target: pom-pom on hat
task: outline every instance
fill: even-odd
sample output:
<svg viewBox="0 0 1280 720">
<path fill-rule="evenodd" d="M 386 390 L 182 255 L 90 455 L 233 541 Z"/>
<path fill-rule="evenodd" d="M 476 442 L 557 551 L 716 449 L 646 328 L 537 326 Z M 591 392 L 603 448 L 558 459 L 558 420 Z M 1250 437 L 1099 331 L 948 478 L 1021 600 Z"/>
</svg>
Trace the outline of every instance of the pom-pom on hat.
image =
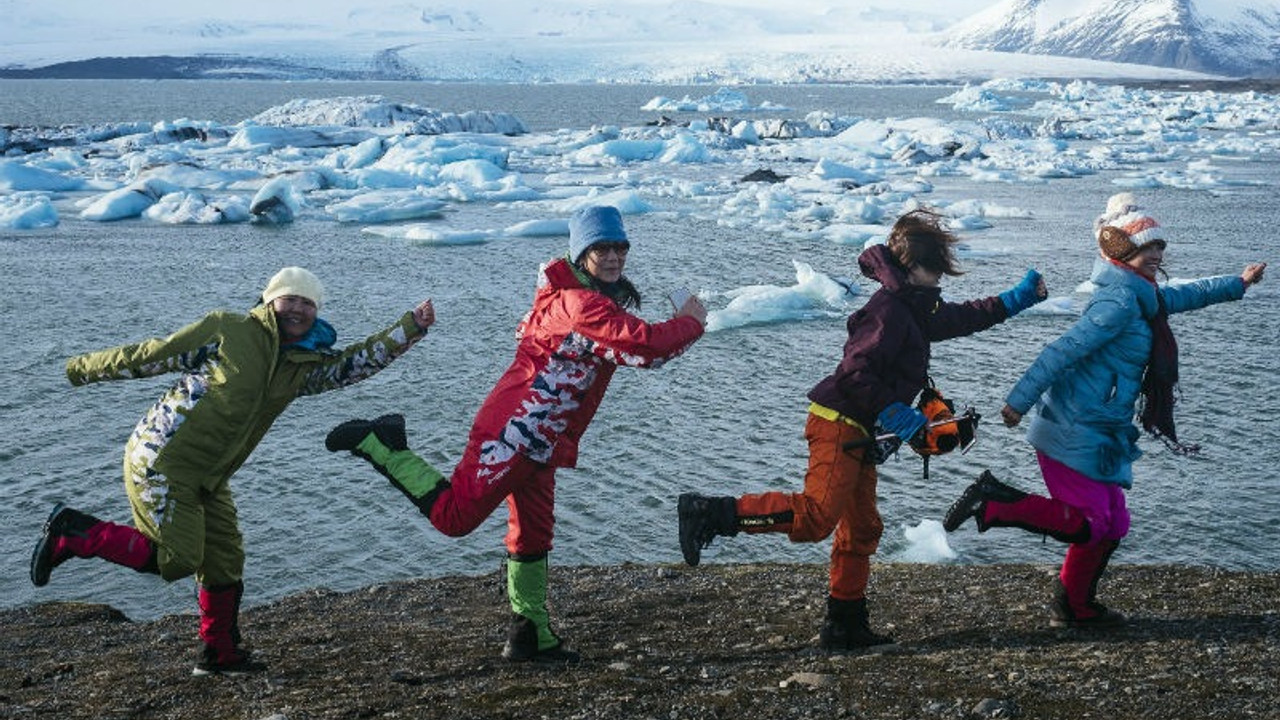
<svg viewBox="0 0 1280 720">
<path fill-rule="evenodd" d="M 318 277 L 303 267 L 284 267 L 271 278 L 262 293 L 262 302 L 269 305 L 276 298 L 289 295 L 301 297 L 311 300 L 319 309 L 323 299 L 323 286 Z"/>
<path fill-rule="evenodd" d="M 1139 207 L 1133 193 L 1123 192 L 1110 196 L 1104 213 L 1095 220 L 1095 236 L 1102 254 L 1108 258 L 1123 262 L 1129 260 L 1148 245 L 1157 244 L 1162 248 L 1166 245 L 1164 233 L 1158 222 Z"/>
<path fill-rule="evenodd" d="M 569 261 L 576 263 L 582 254 L 594 244 L 601 242 L 617 242 L 630 245 L 624 229 L 621 215 L 617 208 L 610 206 L 587 206 L 576 211 L 569 220 Z"/>
</svg>

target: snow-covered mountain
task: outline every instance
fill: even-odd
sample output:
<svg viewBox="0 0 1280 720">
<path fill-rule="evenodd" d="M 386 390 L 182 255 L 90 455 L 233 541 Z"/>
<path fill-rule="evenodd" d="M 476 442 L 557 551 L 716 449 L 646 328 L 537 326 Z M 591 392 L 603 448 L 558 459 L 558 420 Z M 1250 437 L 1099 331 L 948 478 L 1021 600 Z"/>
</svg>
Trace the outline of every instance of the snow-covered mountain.
<svg viewBox="0 0 1280 720">
<path fill-rule="evenodd" d="M 947 47 L 1052 55 L 1145 64 L 1237 77 L 1280 78 L 1280 5 L 1273 0 L 1235 0 L 1209 3 L 1190 0 L 1096 0 L 1088 4 L 1073 0 L 1006 0 L 961 22 L 943 34 Z"/>
<path fill-rule="evenodd" d="M 909 0 L 792 0 L 786 4 L 747 0 L 573 0 L 521 3 L 486 0 L 313 0 L 302 13 L 297 4 L 231 0 L 196 5 L 148 0 L 106 4 L 98 0 L 0 0 L 0 77 L 125 77 L 407 80 L 507 82 L 754 83 L 982 81 L 994 77 L 1043 77 L 1195 79 L 1217 74 L 1261 75 L 1210 69 L 1241 66 L 1183 61 L 1209 55 L 1178 39 L 1195 17 L 1162 21 L 1163 15 L 1139 8 L 1179 5 L 1168 0 L 1112 0 L 1087 13 L 1046 19 L 1046 13 L 1064 0 L 1009 0 L 962 23 L 954 34 L 946 32 L 977 6 L 973 3 L 939 4 L 930 12 L 912 8 Z M 1274 7 L 1255 38 L 1233 43 L 1249 26 L 1220 22 L 1194 36 L 1225 48 L 1212 57 L 1246 58 L 1252 68 L 1276 53 Z M 1135 41 L 1123 43 L 1124 54 L 1094 52 L 1089 41 L 1097 35 L 1124 35 L 1127 29 Z M 1068 36 L 1055 32 L 1077 27 L 1077 21 L 1089 25 Z M 1211 0 L 1220 6 L 1263 0 Z M 1116 8 L 1130 8 L 1117 20 Z M 1159 54 L 1152 63 L 1144 51 Z"/>
</svg>

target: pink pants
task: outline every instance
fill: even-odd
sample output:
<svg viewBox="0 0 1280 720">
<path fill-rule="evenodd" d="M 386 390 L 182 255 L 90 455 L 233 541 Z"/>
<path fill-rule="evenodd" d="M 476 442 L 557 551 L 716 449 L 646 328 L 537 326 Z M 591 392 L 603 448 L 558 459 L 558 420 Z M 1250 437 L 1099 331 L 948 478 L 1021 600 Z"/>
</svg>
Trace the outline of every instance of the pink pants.
<svg viewBox="0 0 1280 720">
<path fill-rule="evenodd" d="M 1050 497 L 1078 508 L 1089 521 L 1091 534 L 1088 544 L 1092 545 L 1105 541 L 1116 541 L 1126 536 L 1130 528 L 1130 517 L 1123 488 L 1116 484 L 1097 481 L 1037 451 L 1037 456 Z"/>
</svg>

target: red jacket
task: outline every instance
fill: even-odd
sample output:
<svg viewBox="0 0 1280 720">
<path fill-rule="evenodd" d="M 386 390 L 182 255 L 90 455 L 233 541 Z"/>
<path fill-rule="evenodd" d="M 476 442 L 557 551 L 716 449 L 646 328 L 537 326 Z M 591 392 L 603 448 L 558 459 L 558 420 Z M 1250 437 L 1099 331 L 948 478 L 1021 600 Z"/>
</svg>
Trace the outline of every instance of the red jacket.
<svg viewBox="0 0 1280 720">
<path fill-rule="evenodd" d="M 703 334 L 703 326 L 691 316 L 651 324 L 623 310 L 616 302 L 600 292 L 585 287 L 567 261 L 559 258 L 542 266 L 532 309 L 518 325 L 516 358 L 483 403 L 473 425 L 469 442 L 478 444 L 496 440 L 538 462 L 560 467 L 574 467 L 580 438 L 593 417 L 617 365 L 655 367 L 680 354 Z"/>
</svg>

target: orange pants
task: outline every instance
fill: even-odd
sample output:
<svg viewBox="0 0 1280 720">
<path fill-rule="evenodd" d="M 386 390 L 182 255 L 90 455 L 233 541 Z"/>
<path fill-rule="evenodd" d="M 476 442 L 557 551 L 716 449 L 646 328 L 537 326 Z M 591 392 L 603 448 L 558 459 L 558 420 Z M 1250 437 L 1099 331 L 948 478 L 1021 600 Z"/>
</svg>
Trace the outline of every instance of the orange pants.
<svg viewBox="0 0 1280 720">
<path fill-rule="evenodd" d="M 830 596 L 837 599 L 852 600 L 864 598 L 870 570 L 870 556 L 876 552 L 883 530 L 883 524 L 876 505 L 877 472 L 874 464 L 863 460 L 866 449 L 844 450 L 843 446 L 850 441 L 865 438 L 867 434 L 860 427 L 839 421 L 830 421 L 810 413 L 804 433 L 809 446 L 809 464 L 802 493 L 771 492 L 742 496 L 737 500 L 736 511 L 740 530 L 751 533 L 786 533 L 792 542 L 819 542 L 835 532 L 830 563 Z"/>
</svg>

